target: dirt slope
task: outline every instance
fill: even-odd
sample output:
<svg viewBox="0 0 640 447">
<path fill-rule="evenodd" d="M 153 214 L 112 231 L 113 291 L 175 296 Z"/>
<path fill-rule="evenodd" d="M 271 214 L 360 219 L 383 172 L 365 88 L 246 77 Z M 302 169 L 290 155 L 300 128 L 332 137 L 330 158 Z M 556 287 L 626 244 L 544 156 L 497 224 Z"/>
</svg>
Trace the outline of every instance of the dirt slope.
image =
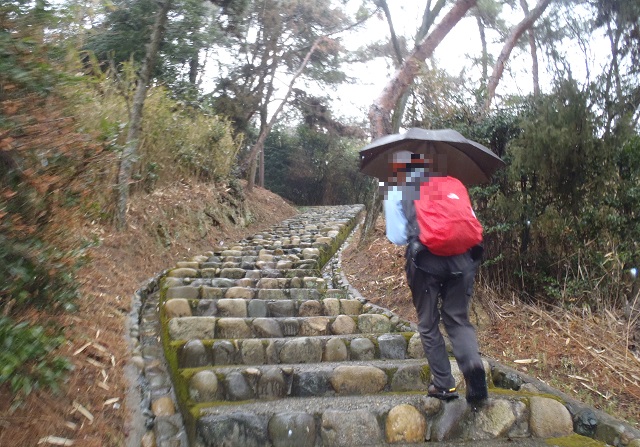
<svg viewBox="0 0 640 447">
<path fill-rule="evenodd" d="M 112 227 L 79 219 L 77 215 L 55 215 L 68 229 L 67 243 L 72 246 L 83 241 L 94 241 L 96 245 L 88 250 L 88 263 L 78 272 L 82 296 L 77 313 L 55 316 L 36 314 L 24 316 L 33 321 L 53 321 L 64 327 L 68 342 L 61 352 L 73 361 L 74 369 L 59 395 L 35 391 L 15 413 L 8 413 L 11 397 L 7 388 L 0 388 L 0 447 L 27 447 L 39 445 L 64 445 L 53 437 L 75 441 L 73 446 L 92 447 L 122 446 L 125 436 L 123 430 L 126 412 L 123 403 L 127 385 L 122 371 L 128 359 L 124 336 L 125 319 L 129 316 L 131 296 L 144 282 L 180 260 L 208 251 L 218 243 L 236 241 L 295 214 L 296 210 L 282 199 L 266 190 L 257 187 L 243 202 L 229 187 L 181 183 L 146 194 L 132 196 L 127 227 L 122 233 L 115 233 Z M 232 226 L 231 221 L 250 222 L 248 226 Z"/>
</svg>

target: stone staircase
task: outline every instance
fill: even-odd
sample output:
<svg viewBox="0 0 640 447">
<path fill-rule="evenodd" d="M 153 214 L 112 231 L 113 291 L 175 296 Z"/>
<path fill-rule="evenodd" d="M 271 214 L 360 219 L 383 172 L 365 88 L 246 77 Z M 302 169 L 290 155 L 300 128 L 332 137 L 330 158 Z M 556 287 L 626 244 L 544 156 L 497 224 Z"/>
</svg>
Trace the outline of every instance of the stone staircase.
<svg viewBox="0 0 640 447">
<path fill-rule="evenodd" d="M 534 380 L 503 366 L 486 362 L 491 398 L 479 408 L 470 407 L 463 398 L 446 403 L 425 396 L 431 375 L 415 327 L 387 310 L 374 305 L 343 283 L 336 254 L 364 212 L 361 206 L 313 207 L 264 233 L 180 263 L 152 283 L 142 298 L 139 322 L 134 325 L 134 359 L 144 375 L 145 405 L 152 409 L 146 424 L 151 428 L 146 437 L 149 446 L 297 446 L 420 445 L 426 441 L 450 445 L 461 442 L 497 445 L 515 438 L 524 445 L 615 445 L 640 446 L 640 434 L 630 427 L 575 402 Z M 451 365 L 464 397 L 464 382 L 454 360 Z"/>
</svg>

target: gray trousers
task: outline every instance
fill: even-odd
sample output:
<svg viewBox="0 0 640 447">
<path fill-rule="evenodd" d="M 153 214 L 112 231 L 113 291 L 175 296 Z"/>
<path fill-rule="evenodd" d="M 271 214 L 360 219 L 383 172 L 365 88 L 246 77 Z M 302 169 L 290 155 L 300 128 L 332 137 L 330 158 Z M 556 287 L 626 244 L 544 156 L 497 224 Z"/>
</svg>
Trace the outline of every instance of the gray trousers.
<svg viewBox="0 0 640 447">
<path fill-rule="evenodd" d="M 425 354 L 434 378 L 433 384 L 442 389 L 448 389 L 456 386 L 451 370 L 450 364 L 443 337 L 439 329 L 439 323 L 441 319 L 451 342 L 454 356 L 467 382 L 479 368 L 483 369 L 475 329 L 469 321 L 469 307 L 475 276 L 480 261 L 473 260 L 470 252 L 459 255 L 447 257 L 437 256 L 424 249 L 418 254 L 413 253 L 409 244 L 406 256 L 406 270 L 408 283 L 412 292 L 413 301 L 418 317 L 418 328 Z"/>
</svg>

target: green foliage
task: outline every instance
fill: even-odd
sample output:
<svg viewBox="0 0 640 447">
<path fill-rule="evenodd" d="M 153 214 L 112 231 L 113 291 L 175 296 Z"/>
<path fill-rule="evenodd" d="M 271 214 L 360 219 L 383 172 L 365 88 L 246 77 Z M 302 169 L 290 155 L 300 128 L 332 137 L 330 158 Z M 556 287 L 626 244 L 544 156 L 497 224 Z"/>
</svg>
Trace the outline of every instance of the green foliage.
<svg viewBox="0 0 640 447">
<path fill-rule="evenodd" d="M 63 254 L 33 238 L 26 238 L 22 241 L 0 235 L 0 275 L 4 280 L 0 289 L 0 308 L 4 308 L 5 313 L 11 310 L 23 310 L 31 305 L 44 309 L 55 309 L 74 310 L 77 297 L 77 288 L 73 275 L 73 266 L 68 265 L 70 259 L 74 259 L 68 254 Z"/>
<path fill-rule="evenodd" d="M 240 137 L 236 138 L 233 134 L 230 122 L 222 117 L 199 110 L 192 109 L 170 98 L 167 92 L 161 88 L 156 88 L 150 94 L 145 105 L 143 132 L 144 143 L 140 149 L 141 157 L 139 163 L 143 166 L 156 162 L 159 177 L 165 176 L 178 164 L 178 172 L 204 180 L 221 181 L 228 181 L 236 161 L 236 156 L 242 141 Z M 175 173 L 171 175 L 175 178 Z"/>
<path fill-rule="evenodd" d="M 369 184 L 366 177 L 359 172 L 358 148 L 362 147 L 362 142 L 339 137 L 332 134 L 314 130 L 304 125 L 300 125 L 295 129 L 275 128 L 265 142 L 265 187 L 298 205 L 319 205 L 357 203 L 364 203 L 365 197 Z"/>
<path fill-rule="evenodd" d="M 194 108 L 175 98 L 163 87 L 158 86 L 150 88 L 146 99 L 140 141 L 139 155 L 133 170 L 134 189 L 150 191 L 156 186 L 173 182 L 185 177 L 189 177 L 218 182 L 228 182 L 237 163 L 236 157 L 243 139 L 233 134 L 229 121 L 204 108 Z M 108 76 L 95 85 L 75 86 L 69 93 L 69 99 L 75 103 L 73 109 L 83 131 L 93 134 L 106 143 L 108 148 L 117 154 L 121 151 L 126 139 L 129 107 L 136 80 L 134 64 L 126 63 L 117 71 L 109 71 Z M 96 180 L 103 186 L 98 190 L 109 192 L 102 196 L 94 198 L 102 205 L 98 208 L 109 208 L 112 198 L 109 187 L 114 177 L 106 176 Z"/>
<path fill-rule="evenodd" d="M 30 1 L 21 0 L 14 2 L 3 2 L 0 6 L 0 73 L 5 82 L 17 84 L 24 88 L 43 93 L 48 92 L 59 76 L 46 57 L 50 47 L 43 43 L 44 28 L 53 16 L 44 2 L 37 2 L 33 6 Z"/>
<path fill-rule="evenodd" d="M 629 294 L 623 279 L 625 270 L 640 263 L 640 186 L 640 138 L 632 124 L 625 120 L 617 121 L 614 131 L 603 135 L 599 108 L 595 106 L 600 94 L 596 85 L 581 89 L 572 81 L 559 81 L 550 94 L 535 98 L 514 98 L 507 109 L 500 110 L 487 117 L 481 117 L 459 89 L 446 78 L 433 71 L 416 91 L 436 95 L 412 100 L 422 108 L 409 109 L 416 122 L 410 124 L 433 128 L 453 127 L 469 138 L 485 144 L 506 161 L 509 167 L 495 175 L 492 184 L 471 188 L 472 199 L 485 230 L 486 261 L 483 266 L 482 278 L 498 290 L 514 290 L 523 297 L 563 306 L 576 306 L 598 309 L 623 306 Z"/>
<path fill-rule="evenodd" d="M 65 342 L 63 337 L 39 325 L 30 325 L 24 322 L 16 324 L 11 318 L 0 316 L 0 385 L 8 384 L 15 396 L 13 408 L 20 404 L 21 400 L 35 390 L 42 389 L 49 389 L 55 392 L 59 390 L 59 385 L 66 373 L 72 369 L 71 363 L 65 358 L 55 355 L 56 349 Z"/>
</svg>

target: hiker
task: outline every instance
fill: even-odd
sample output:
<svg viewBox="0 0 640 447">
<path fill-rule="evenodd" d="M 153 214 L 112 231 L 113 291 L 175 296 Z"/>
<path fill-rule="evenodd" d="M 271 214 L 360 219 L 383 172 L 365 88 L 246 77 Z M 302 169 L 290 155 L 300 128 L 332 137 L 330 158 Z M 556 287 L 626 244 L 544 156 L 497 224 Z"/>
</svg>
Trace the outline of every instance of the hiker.
<svg viewBox="0 0 640 447">
<path fill-rule="evenodd" d="M 444 400 L 455 399 L 458 395 L 443 337 L 439 329 L 439 322 L 441 317 L 453 348 L 453 353 L 466 381 L 466 398 L 469 403 L 478 403 L 487 398 L 487 386 L 484 368 L 480 355 L 475 330 L 469 320 L 469 306 L 475 274 L 480 263 L 483 249 L 478 243 L 461 253 L 453 255 L 436 255 L 420 241 L 420 228 L 416 208 L 422 213 L 423 196 L 431 181 L 452 178 L 437 175 L 433 165 L 433 159 L 401 149 L 392 154 L 390 159 L 392 175 L 385 190 L 384 205 L 387 238 L 394 244 L 407 245 L 405 270 L 418 318 L 418 329 L 425 354 L 433 376 L 433 381 L 428 388 L 428 395 Z M 473 214 L 470 203 L 468 201 L 469 213 Z M 460 184 L 467 196 L 466 188 Z"/>
</svg>

